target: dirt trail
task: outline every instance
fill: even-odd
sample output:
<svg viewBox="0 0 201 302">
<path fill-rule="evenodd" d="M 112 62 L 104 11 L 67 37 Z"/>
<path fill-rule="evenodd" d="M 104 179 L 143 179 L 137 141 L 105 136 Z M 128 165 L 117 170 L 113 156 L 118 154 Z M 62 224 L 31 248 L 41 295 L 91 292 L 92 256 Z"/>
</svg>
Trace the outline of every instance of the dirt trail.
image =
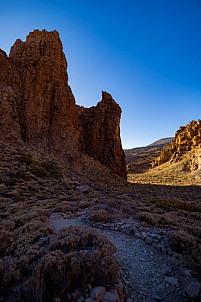
<svg viewBox="0 0 201 302">
<path fill-rule="evenodd" d="M 113 242 L 117 249 L 116 255 L 122 265 L 123 275 L 123 280 L 126 290 L 126 296 L 130 298 L 126 301 L 143 302 L 161 301 L 168 302 L 180 302 L 189 301 L 186 296 L 185 289 L 186 287 L 192 279 L 189 271 L 182 266 L 175 265 L 170 257 L 162 253 L 141 239 L 137 238 L 133 235 L 127 235 L 122 232 L 96 228 L 99 233 L 105 236 L 112 242 Z M 54 231 L 58 232 L 59 229 L 72 225 L 78 225 L 89 226 L 81 219 L 84 217 L 77 217 L 69 219 L 64 219 L 59 217 L 53 219 L 49 222 Z"/>
</svg>

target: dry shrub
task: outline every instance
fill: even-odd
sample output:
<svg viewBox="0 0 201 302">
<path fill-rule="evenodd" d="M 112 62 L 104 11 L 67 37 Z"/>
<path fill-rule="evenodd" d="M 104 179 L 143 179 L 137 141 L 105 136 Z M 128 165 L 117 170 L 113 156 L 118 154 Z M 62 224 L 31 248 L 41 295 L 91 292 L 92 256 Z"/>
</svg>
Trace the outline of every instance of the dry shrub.
<svg viewBox="0 0 201 302">
<path fill-rule="evenodd" d="M 143 221 L 150 225 L 154 226 L 158 225 L 158 217 L 157 217 L 153 214 L 148 213 L 146 212 L 142 212 L 141 214 L 140 212 L 139 219 L 141 221 Z"/>
<path fill-rule="evenodd" d="M 91 230 L 84 227 L 71 226 L 60 230 L 58 234 L 50 235 L 41 247 L 38 241 L 34 245 L 30 242 L 30 247 L 23 256 L 24 246 L 18 242 L 16 254 L 21 254 L 20 260 L 8 258 L 9 265 L 5 268 L 0 262 L 0 268 L 4 275 L 6 282 L 7 290 L 11 285 L 15 286 L 17 282 L 21 282 L 21 286 L 17 292 L 11 295 L 15 301 L 21 301 L 25 302 L 32 301 L 51 301 L 57 297 L 61 299 L 65 298 L 66 294 L 78 287 L 86 286 L 90 283 L 94 286 L 102 284 L 102 285 L 113 284 L 119 276 L 119 267 L 118 262 L 114 254 L 116 250 L 115 246 L 106 238 L 98 234 L 95 230 Z M 29 235 L 33 232 L 34 225 L 29 225 Z M 31 294 L 32 300 L 28 300 Z"/>
<path fill-rule="evenodd" d="M 109 220 L 109 215 L 107 210 L 103 209 L 100 209 L 96 210 L 90 213 L 90 217 L 89 217 L 91 221 L 102 222 L 108 222 Z"/>
<path fill-rule="evenodd" d="M 0 236 L 0 256 L 3 256 L 5 253 L 10 244 L 11 240 L 11 233 L 5 229 L 1 229 Z"/>
<path fill-rule="evenodd" d="M 178 209 L 191 212 L 201 212 L 201 208 L 197 206 L 183 201 L 175 200 L 165 200 L 153 199 L 152 201 L 156 206 L 165 210 L 173 210 Z"/>
<path fill-rule="evenodd" d="M 178 230 L 176 231 L 171 231 L 168 236 L 169 238 L 171 247 L 177 252 L 183 254 L 188 263 L 190 263 L 193 268 L 198 272 L 201 272 L 201 255 L 199 252 L 201 249 L 201 243 L 198 242 L 195 237 L 183 230 Z"/>
</svg>

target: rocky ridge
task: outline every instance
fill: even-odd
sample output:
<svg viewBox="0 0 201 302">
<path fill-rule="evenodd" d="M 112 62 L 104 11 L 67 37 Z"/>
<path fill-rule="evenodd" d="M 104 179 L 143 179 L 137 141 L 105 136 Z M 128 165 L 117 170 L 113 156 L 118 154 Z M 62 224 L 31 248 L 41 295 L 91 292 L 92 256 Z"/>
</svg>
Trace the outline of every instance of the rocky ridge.
<svg viewBox="0 0 201 302">
<path fill-rule="evenodd" d="M 35 30 L 27 36 L 25 43 L 18 39 L 11 48 L 9 58 L 4 51 L 0 50 L 0 60 L 1 64 L 0 77 L 0 126 L 1 130 L 0 137 L 1 141 L 18 144 L 25 144 L 43 151 L 54 154 L 63 158 L 68 158 L 73 164 L 79 164 L 80 152 L 84 152 L 97 159 L 116 173 L 126 178 L 126 169 L 125 158 L 121 143 L 119 127 L 121 112 L 120 108 L 108 93 L 103 92 L 103 100 L 95 107 L 87 109 L 82 107 L 76 106 L 74 96 L 68 83 L 67 62 L 63 51 L 63 47 L 57 31 L 50 32 Z"/>
<path fill-rule="evenodd" d="M 171 143 L 172 144 L 167 144 L 162 150 L 160 156 L 153 162 L 153 166 L 161 165 L 162 164 L 170 160 L 177 160 L 182 157 L 182 155 L 186 153 L 186 152 L 193 151 L 192 159 L 190 163 L 190 167 L 189 168 L 193 170 L 200 170 L 200 159 L 201 137 L 201 120 L 198 120 L 197 122 L 193 120 L 188 124 L 185 126 L 181 126 L 177 132 L 176 133 L 174 138 Z"/>
</svg>

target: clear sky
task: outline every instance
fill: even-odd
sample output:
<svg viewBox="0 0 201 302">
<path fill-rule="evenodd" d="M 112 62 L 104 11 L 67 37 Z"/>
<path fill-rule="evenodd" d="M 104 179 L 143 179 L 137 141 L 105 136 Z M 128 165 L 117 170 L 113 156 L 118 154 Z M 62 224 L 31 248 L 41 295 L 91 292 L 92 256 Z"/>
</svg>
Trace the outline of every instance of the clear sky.
<svg viewBox="0 0 201 302">
<path fill-rule="evenodd" d="M 0 48 L 9 53 L 10 47 L 18 37 L 24 41 L 29 32 L 37 28 L 42 29 L 59 31 L 68 63 L 69 82 L 76 99 L 76 103 L 88 107 L 95 105 L 101 98 L 101 91 L 104 90 L 110 93 L 122 109 L 121 132 L 123 147 L 128 148 L 143 146 L 163 137 L 173 136 L 180 125 L 186 125 L 189 121 L 201 118 L 201 0 L 62 0 L 28 0 L 24 1 L 18 0 L 0 1 Z"/>
</svg>

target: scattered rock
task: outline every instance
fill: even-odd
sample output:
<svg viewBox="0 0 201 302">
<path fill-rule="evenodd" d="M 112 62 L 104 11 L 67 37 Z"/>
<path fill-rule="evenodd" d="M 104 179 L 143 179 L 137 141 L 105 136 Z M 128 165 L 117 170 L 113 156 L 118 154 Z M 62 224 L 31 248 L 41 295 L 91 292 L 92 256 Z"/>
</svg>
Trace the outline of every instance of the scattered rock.
<svg viewBox="0 0 201 302">
<path fill-rule="evenodd" d="M 90 298 L 88 298 L 84 301 L 87 302 L 94 302 L 94 299 Z"/>
<path fill-rule="evenodd" d="M 81 295 L 77 300 L 76 302 L 84 302 L 85 300 Z"/>
<path fill-rule="evenodd" d="M 71 297 L 75 300 L 77 300 L 80 296 L 80 292 L 78 290 L 78 289 L 74 291 L 71 295 Z"/>
<path fill-rule="evenodd" d="M 165 277 L 165 281 L 170 284 L 178 287 L 179 286 L 178 279 L 177 279 L 174 277 Z"/>
<path fill-rule="evenodd" d="M 109 292 L 105 292 L 104 296 L 103 297 L 102 302 L 118 302 L 118 298 L 117 295 L 114 294 Z"/>
<path fill-rule="evenodd" d="M 154 300 L 157 301 L 162 301 L 163 300 L 160 296 L 156 295 L 155 297 L 154 295 Z"/>
<path fill-rule="evenodd" d="M 82 194 L 82 193 L 85 194 L 86 194 L 90 191 L 90 187 L 86 185 L 82 185 L 84 186 L 77 186 L 76 189 L 78 192 Z"/>
<path fill-rule="evenodd" d="M 115 284 L 115 288 L 117 291 L 118 295 L 120 299 L 123 299 L 123 283 L 121 282 L 117 284 Z"/>
<path fill-rule="evenodd" d="M 198 297 L 201 290 L 201 285 L 197 279 L 192 279 L 194 280 L 191 280 L 189 284 L 187 286 L 186 291 L 187 295 L 191 298 L 195 298 Z"/>
<path fill-rule="evenodd" d="M 92 299 L 96 299 L 97 301 L 97 302 L 101 301 L 105 293 L 105 287 L 101 286 L 93 288 L 92 289 L 90 295 L 91 300 Z"/>
</svg>

